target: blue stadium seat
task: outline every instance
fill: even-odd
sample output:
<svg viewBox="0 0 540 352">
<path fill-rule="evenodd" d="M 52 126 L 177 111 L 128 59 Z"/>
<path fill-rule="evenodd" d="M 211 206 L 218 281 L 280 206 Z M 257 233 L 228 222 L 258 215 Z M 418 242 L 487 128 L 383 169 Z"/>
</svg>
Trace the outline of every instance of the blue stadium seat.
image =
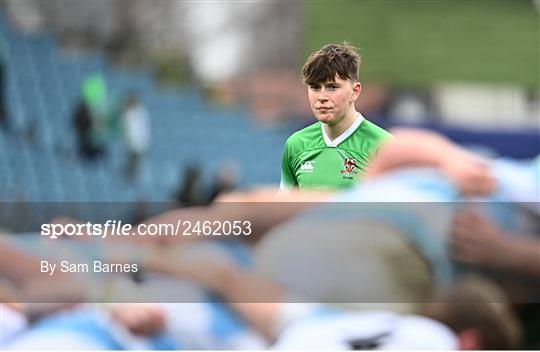
<svg viewBox="0 0 540 352">
<path fill-rule="evenodd" d="M 127 214 L 114 202 L 133 202 L 142 200 L 158 202 L 169 201 L 177 189 L 182 176 L 182 168 L 197 162 L 203 169 L 203 181 L 209 184 L 224 161 L 234 160 L 241 171 L 241 185 L 250 185 L 260 183 L 279 182 L 279 168 L 283 143 L 286 137 L 284 131 L 262 131 L 254 125 L 245 109 L 237 107 L 227 108 L 208 104 L 197 89 L 191 88 L 172 89 L 159 87 L 153 80 L 150 70 L 119 69 L 108 64 L 101 53 L 77 54 L 63 52 L 49 34 L 31 37 L 20 34 L 8 24 L 0 22 L 0 37 L 5 43 L 7 66 L 7 89 L 9 114 L 14 126 L 13 131 L 2 134 L 2 141 L 7 147 L 2 149 L 1 168 L 10 171 L 2 174 L 2 200 L 24 199 L 28 201 L 79 202 L 109 202 L 106 208 L 109 213 Z M 84 77 L 98 71 L 105 75 L 109 90 L 120 98 L 130 91 L 135 91 L 149 111 L 152 133 L 152 144 L 138 179 L 131 181 L 125 175 L 126 151 L 120 136 L 113 137 L 103 161 L 89 162 L 80 159 L 76 137 L 72 124 L 72 114 L 81 94 L 80 88 Z M 72 209 L 73 215 L 79 214 L 77 209 Z"/>
</svg>

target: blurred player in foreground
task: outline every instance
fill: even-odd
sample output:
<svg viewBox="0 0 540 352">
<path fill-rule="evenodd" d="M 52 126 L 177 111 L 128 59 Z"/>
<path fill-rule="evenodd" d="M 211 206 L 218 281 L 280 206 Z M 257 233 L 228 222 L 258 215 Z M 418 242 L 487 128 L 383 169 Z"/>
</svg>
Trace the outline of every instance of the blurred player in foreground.
<svg viewBox="0 0 540 352">
<path fill-rule="evenodd" d="M 193 255 L 204 242 L 184 246 L 181 250 L 164 253 L 147 262 L 147 270 L 173 277 L 180 282 L 191 282 L 198 291 L 218 294 L 223 301 L 208 298 L 196 303 L 158 304 L 107 304 L 99 306 L 81 305 L 65 305 L 61 311 L 53 311 L 28 328 L 27 324 L 28 304 L 20 306 L 2 304 L 2 331 L 0 343 L 8 349 L 94 349 L 261 349 L 271 347 L 275 349 L 320 349 L 345 350 L 368 349 L 508 349 L 516 347 L 520 337 L 520 331 L 514 316 L 498 288 L 485 280 L 469 278 L 446 287 L 424 304 L 418 314 L 403 315 L 385 311 L 353 312 L 320 304 L 290 303 L 296 294 L 284 287 L 254 274 L 231 261 L 217 259 L 219 252 L 213 251 L 212 261 Z M 3 252 L 11 260 L 34 260 L 13 251 Z M 142 290 L 153 284 L 151 280 L 130 287 L 131 292 Z M 168 290 L 167 281 L 161 281 L 154 289 Z M 20 281 L 24 281 L 24 270 L 20 269 Z M 73 276 L 72 285 L 78 281 Z"/>
<path fill-rule="evenodd" d="M 256 233 L 249 238 L 261 240 L 255 248 L 255 267 L 258 272 L 300 292 L 309 291 L 313 298 L 328 302 L 419 302 L 429 295 L 432 287 L 453 281 L 462 270 L 459 264 L 471 257 L 491 258 L 491 267 L 516 279 L 523 277 L 524 283 L 540 279 L 538 269 L 540 240 L 538 236 L 538 209 L 540 181 L 538 159 L 529 163 L 522 163 L 506 160 L 484 160 L 461 149 L 444 138 L 429 132 L 404 130 L 395 132 L 396 137 L 386 143 L 374 160 L 365 183 L 339 193 L 315 192 L 294 192 L 277 198 L 272 190 L 260 190 L 229 195 L 220 200 L 240 203 L 217 202 L 209 208 L 189 211 L 179 210 L 149 220 L 158 223 L 175 223 L 177 219 L 193 218 L 225 220 L 241 218 L 252 221 Z M 463 223 L 459 214 L 474 206 L 505 231 L 506 240 L 486 236 L 486 243 L 497 245 L 497 254 L 506 253 L 510 259 L 498 261 L 485 253 L 488 248 L 474 242 L 455 227 Z M 351 277 L 361 278 L 370 285 L 360 285 Z M 528 302 L 539 294 L 529 290 Z M 208 237 L 191 236 L 189 241 Z M 480 263 L 469 263 L 474 267 Z"/>
<path fill-rule="evenodd" d="M 179 219 L 250 219 L 262 242 L 258 243 L 254 256 L 255 267 L 248 272 L 234 269 L 229 265 L 215 265 L 199 256 L 190 266 L 188 242 L 207 237 L 169 238 L 168 248 L 154 248 L 141 264 L 148 269 L 196 281 L 203 286 L 220 294 L 232 303 L 252 302 L 254 311 L 265 307 L 254 303 L 277 301 L 275 293 L 283 295 L 282 288 L 288 292 L 307 294 L 315 302 L 428 302 L 433 286 L 440 288 L 452 286 L 456 279 L 453 274 L 454 263 L 447 252 L 452 246 L 452 221 L 459 210 L 452 202 L 470 198 L 496 201 L 529 202 L 517 204 L 531 214 L 533 221 L 538 217 L 538 161 L 523 164 L 507 161 L 485 161 L 467 153 L 439 136 L 420 131 L 401 131 L 382 148 L 373 164 L 367 182 L 347 191 L 334 194 L 322 192 L 294 193 L 276 198 L 275 191 L 258 190 L 230 195 L 208 208 L 177 210 L 148 221 L 158 223 L 174 223 Z M 510 249 L 505 245 L 497 247 L 501 258 L 510 255 L 521 260 L 500 262 L 513 264 L 504 268 L 512 274 L 526 275 L 530 284 L 538 279 L 538 237 L 524 237 L 525 245 Z M 461 328 L 451 329 L 458 334 L 468 331 L 469 340 L 478 342 L 461 345 L 477 348 L 503 348 L 514 345 L 500 342 L 494 345 L 478 343 L 479 331 L 470 330 L 472 315 Z M 354 332 L 337 340 L 351 347 L 372 343 L 384 346 L 384 339 L 371 339 L 374 335 Z M 487 330 L 516 341 L 512 328 L 502 328 L 488 318 L 492 325 Z M 242 315 L 267 336 L 276 336 L 253 317 Z M 263 202 L 292 201 L 288 207 L 282 203 L 257 205 L 252 203 L 232 204 L 222 201 Z M 426 208 L 416 207 L 414 202 L 440 202 L 441 210 L 429 203 L 429 213 L 425 213 Z M 321 330 L 328 331 L 327 341 L 333 341 L 332 331 L 342 331 L 338 324 L 332 329 L 329 324 Z M 491 220 L 499 220 L 513 214 L 514 208 L 505 209 Z M 346 208 L 348 202 L 366 202 L 362 208 Z M 364 317 L 356 321 L 371 321 L 365 327 L 374 326 L 377 319 Z M 426 169 L 397 169 L 419 166 L 430 167 Z M 313 204 L 315 201 L 331 201 L 340 203 Z M 323 338 L 322 331 L 307 334 Z M 340 257 L 342 249 L 354 249 Z M 296 300 L 281 296 L 284 302 Z M 462 254 L 471 253 L 469 245 Z M 307 257 L 316 258 L 313 262 L 305 261 Z M 504 301 L 495 297 L 491 303 Z M 337 212 L 331 207 L 340 204 Z M 246 282 L 256 283 L 247 288 Z M 459 310 L 446 309 L 446 313 Z"/>
</svg>

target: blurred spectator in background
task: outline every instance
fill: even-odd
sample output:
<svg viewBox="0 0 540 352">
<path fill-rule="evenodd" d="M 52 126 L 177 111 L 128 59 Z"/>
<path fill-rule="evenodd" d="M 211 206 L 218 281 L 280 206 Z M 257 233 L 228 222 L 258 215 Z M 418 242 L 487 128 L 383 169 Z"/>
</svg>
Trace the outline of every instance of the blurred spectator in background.
<svg viewBox="0 0 540 352">
<path fill-rule="evenodd" d="M 74 123 L 78 136 L 80 153 L 83 158 L 90 159 L 94 159 L 103 155 L 106 150 L 106 145 L 110 138 L 118 133 L 120 129 L 119 116 L 116 100 L 108 93 L 106 83 L 101 74 L 94 74 L 89 76 L 83 81 L 81 89 L 82 95 L 81 100 L 74 113 Z"/>
<path fill-rule="evenodd" d="M 179 179 L 179 186 L 177 191 L 175 195 L 175 200 L 180 203 L 180 205 L 185 207 L 194 206 L 205 204 L 205 196 L 201 182 L 201 173 L 199 165 L 190 165 L 182 171 L 183 177 Z"/>
<path fill-rule="evenodd" d="M 122 115 L 122 122 L 125 141 L 128 155 L 127 172 L 128 175 L 133 181 L 139 172 L 141 162 L 144 156 L 148 151 L 150 144 L 150 127 L 147 109 L 142 104 L 134 93 L 130 92 L 126 98 Z"/>
<path fill-rule="evenodd" d="M 93 159 L 101 155 L 104 151 L 102 146 L 95 143 L 94 138 L 94 123 L 89 109 L 84 100 L 81 100 L 76 107 L 74 114 L 74 126 L 77 134 L 79 147 L 80 156 L 86 159 Z"/>
<path fill-rule="evenodd" d="M 238 174 L 236 165 L 232 162 L 225 162 L 220 168 L 217 173 L 215 177 L 214 183 L 210 192 L 208 202 L 209 203 L 213 201 L 221 194 L 235 189 L 237 185 L 238 178 Z"/>
<path fill-rule="evenodd" d="M 80 153 L 83 158 L 90 159 L 94 159 L 102 155 L 105 151 L 105 147 L 107 130 L 108 108 L 107 95 L 105 83 L 101 75 L 92 75 L 84 80 L 82 86 L 82 98 L 77 107 L 74 114 L 74 123 L 78 136 Z"/>
</svg>

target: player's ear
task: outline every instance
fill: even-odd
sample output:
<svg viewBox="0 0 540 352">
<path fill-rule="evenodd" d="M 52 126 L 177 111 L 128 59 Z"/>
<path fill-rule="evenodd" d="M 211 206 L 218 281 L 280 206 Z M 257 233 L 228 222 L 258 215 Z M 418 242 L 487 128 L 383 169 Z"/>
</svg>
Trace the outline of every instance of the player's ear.
<svg viewBox="0 0 540 352">
<path fill-rule="evenodd" d="M 353 94 L 351 98 L 351 102 L 352 102 L 356 101 L 361 93 L 362 89 L 362 86 L 360 82 L 356 81 L 353 84 Z"/>
<path fill-rule="evenodd" d="M 479 350 L 483 349 L 481 333 L 476 329 L 469 328 L 464 330 L 457 334 L 458 338 L 459 350 Z"/>
</svg>

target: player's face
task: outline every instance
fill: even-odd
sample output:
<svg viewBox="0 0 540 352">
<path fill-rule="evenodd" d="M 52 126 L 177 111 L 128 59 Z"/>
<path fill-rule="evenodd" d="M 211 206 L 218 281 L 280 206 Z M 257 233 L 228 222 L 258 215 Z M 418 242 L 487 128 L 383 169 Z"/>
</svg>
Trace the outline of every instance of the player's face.
<svg viewBox="0 0 540 352">
<path fill-rule="evenodd" d="M 359 82 L 354 82 L 350 80 L 346 80 L 336 77 L 335 81 L 329 81 L 322 83 L 316 83 L 308 85 L 308 94 L 311 108 L 317 120 L 325 124 L 333 125 L 341 121 L 351 109 L 354 113 L 354 103 L 360 94 L 361 86 Z"/>
</svg>

